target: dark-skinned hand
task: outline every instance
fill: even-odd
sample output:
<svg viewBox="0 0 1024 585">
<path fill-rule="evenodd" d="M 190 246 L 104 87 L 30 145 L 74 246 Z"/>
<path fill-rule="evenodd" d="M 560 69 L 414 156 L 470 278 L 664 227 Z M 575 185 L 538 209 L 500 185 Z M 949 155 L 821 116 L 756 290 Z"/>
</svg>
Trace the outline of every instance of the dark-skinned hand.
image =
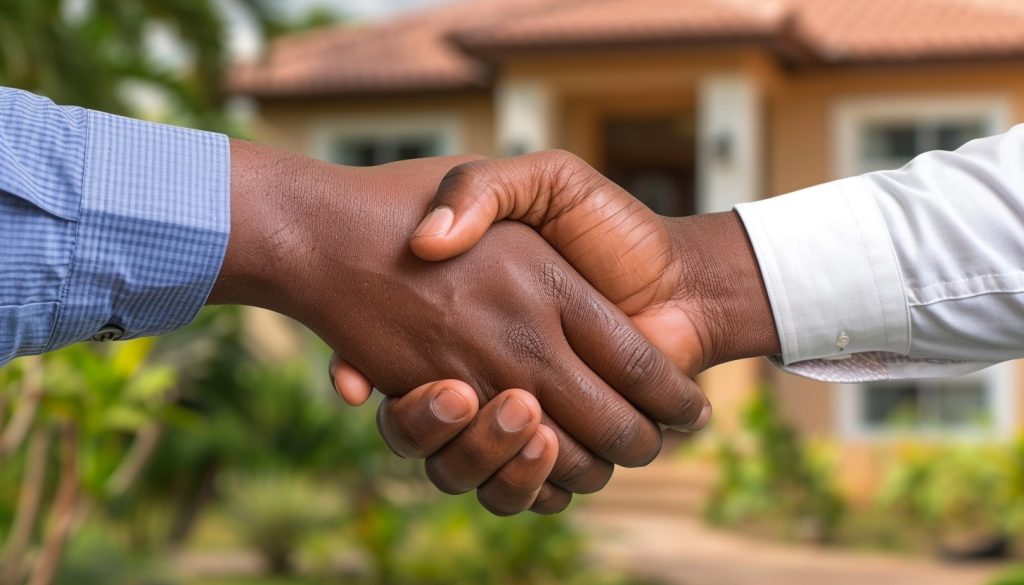
<svg viewBox="0 0 1024 585">
<path fill-rule="evenodd" d="M 512 222 L 496 225 L 472 250 L 446 263 L 432 263 L 416 258 L 406 240 L 429 206 L 443 177 L 468 158 L 425 159 L 369 168 L 342 167 L 236 140 L 232 146 L 232 232 L 222 271 L 209 302 L 243 304 L 267 308 L 294 318 L 321 336 L 343 359 L 388 396 L 397 397 L 434 380 L 456 379 L 469 383 L 476 393 L 485 422 L 491 413 L 502 429 L 528 438 L 548 433 L 536 426 L 541 420 L 557 439 L 557 455 L 547 488 L 541 490 L 532 506 L 545 511 L 565 506 L 571 492 L 591 492 L 605 485 L 614 464 L 634 466 L 648 463 L 660 450 L 661 434 L 656 422 L 687 426 L 697 422 L 706 403 L 698 388 L 644 338 L 621 311 L 592 288 L 569 264 L 529 227 Z M 430 477 L 446 492 L 461 492 L 485 486 L 488 452 L 471 447 L 486 440 L 488 428 L 471 423 L 463 432 L 469 437 L 454 457 L 430 459 Z M 389 406 L 382 413 L 382 429 L 388 428 L 395 409 Z"/>
<path fill-rule="evenodd" d="M 426 217 L 411 238 L 411 248 L 419 257 L 433 261 L 447 260 L 472 249 L 494 222 L 511 218 L 533 227 L 598 290 L 630 316 L 638 329 L 690 376 L 721 362 L 780 351 L 773 319 L 757 262 L 738 216 L 733 212 L 683 218 L 661 217 L 575 156 L 559 150 L 500 160 L 472 160 L 453 169 L 445 177 Z M 349 403 L 359 404 L 369 395 L 370 388 L 357 369 L 339 359 L 332 366 L 338 390 Z M 387 410 L 382 417 L 383 424 L 394 429 L 409 426 L 406 420 L 390 420 Z M 491 489 L 490 500 L 503 501 L 501 492 Z M 711 413 L 707 410 L 694 428 L 702 427 Z M 489 467 L 502 468 L 497 456 Z M 506 499 L 514 502 L 513 489 Z"/>
</svg>

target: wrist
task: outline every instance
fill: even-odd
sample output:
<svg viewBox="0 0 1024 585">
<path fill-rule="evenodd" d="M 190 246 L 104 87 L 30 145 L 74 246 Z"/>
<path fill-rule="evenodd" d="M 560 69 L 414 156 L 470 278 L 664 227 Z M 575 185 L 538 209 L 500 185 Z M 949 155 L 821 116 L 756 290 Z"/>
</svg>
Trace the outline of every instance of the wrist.
<svg viewBox="0 0 1024 585">
<path fill-rule="evenodd" d="M 704 368 L 742 358 L 777 354 L 781 351 L 773 313 L 755 253 L 738 214 L 731 211 L 666 220 L 680 263 L 677 296 L 696 309 L 697 318 L 703 321 L 697 328 L 702 338 Z"/>
<path fill-rule="evenodd" d="M 296 289 L 296 258 L 308 259 L 308 215 L 301 211 L 308 196 L 299 189 L 299 185 L 314 183 L 307 178 L 315 169 L 316 161 L 246 141 L 231 140 L 231 231 L 222 267 L 207 304 L 236 304 L 262 307 L 289 314 L 290 296 Z"/>
</svg>

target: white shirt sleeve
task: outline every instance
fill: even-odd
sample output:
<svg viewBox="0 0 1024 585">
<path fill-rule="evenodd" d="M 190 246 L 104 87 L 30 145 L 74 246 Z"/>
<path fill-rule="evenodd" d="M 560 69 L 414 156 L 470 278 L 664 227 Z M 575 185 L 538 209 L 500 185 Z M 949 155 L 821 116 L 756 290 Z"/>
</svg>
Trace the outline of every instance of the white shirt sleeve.
<svg viewBox="0 0 1024 585">
<path fill-rule="evenodd" d="M 958 375 L 1003 361 L 1024 357 L 1024 128 L 1023 124 L 1002 135 L 973 141 L 954 152 L 937 151 L 923 154 L 902 169 L 840 180 L 767 200 L 737 206 L 762 270 L 780 338 L 783 354 L 773 359 L 789 371 L 821 380 L 844 382 Z"/>
</svg>

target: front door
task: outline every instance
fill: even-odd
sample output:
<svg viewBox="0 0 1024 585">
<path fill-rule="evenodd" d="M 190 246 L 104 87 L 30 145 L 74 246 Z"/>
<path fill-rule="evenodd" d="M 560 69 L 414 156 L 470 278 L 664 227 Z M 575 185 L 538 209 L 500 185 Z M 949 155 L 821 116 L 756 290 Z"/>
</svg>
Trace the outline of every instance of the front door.
<svg viewBox="0 0 1024 585">
<path fill-rule="evenodd" d="M 666 115 L 610 114 L 599 124 L 603 147 L 602 160 L 604 173 L 659 214 L 669 216 L 693 215 L 696 211 L 695 134 L 694 116 L 690 114 Z"/>
</svg>

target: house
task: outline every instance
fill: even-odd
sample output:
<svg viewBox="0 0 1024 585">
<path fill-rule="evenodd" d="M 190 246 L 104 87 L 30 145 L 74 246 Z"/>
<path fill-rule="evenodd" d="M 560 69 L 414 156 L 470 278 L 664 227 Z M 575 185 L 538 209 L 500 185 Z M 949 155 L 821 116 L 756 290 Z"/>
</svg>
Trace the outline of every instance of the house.
<svg viewBox="0 0 1024 585">
<path fill-rule="evenodd" d="M 955 148 L 973 137 L 996 133 L 1024 119 L 1024 4 L 1011 0 L 463 0 L 369 24 L 313 31 L 275 41 L 263 61 L 239 67 L 231 81 L 232 91 L 256 103 L 258 136 L 265 141 L 342 164 L 369 165 L 405 158 L 468 152 L 502 156 L 559 146 L 575 152 L 661 213 L 675 215 L 726 210 L 735 204 L 870 170 L 899 167 L 923 150 Z M 845 386 L 811 382 L 781 373 L 758 359 L 713 368 L 701 380 L 716 406 L 718 426 L 727 431 L 737 425 L 738 403 L 763 380 L 772 384 L 787 417 L 807 436 L 829 438 L 840 444 L 844 481 L 854 490 L 875 482 L 877 454 L 897 439 L 1005 440 L 1016 435 L 1024 420 L 1024 367 L 1009 363 L 961 379 Z"/>
</svg>

